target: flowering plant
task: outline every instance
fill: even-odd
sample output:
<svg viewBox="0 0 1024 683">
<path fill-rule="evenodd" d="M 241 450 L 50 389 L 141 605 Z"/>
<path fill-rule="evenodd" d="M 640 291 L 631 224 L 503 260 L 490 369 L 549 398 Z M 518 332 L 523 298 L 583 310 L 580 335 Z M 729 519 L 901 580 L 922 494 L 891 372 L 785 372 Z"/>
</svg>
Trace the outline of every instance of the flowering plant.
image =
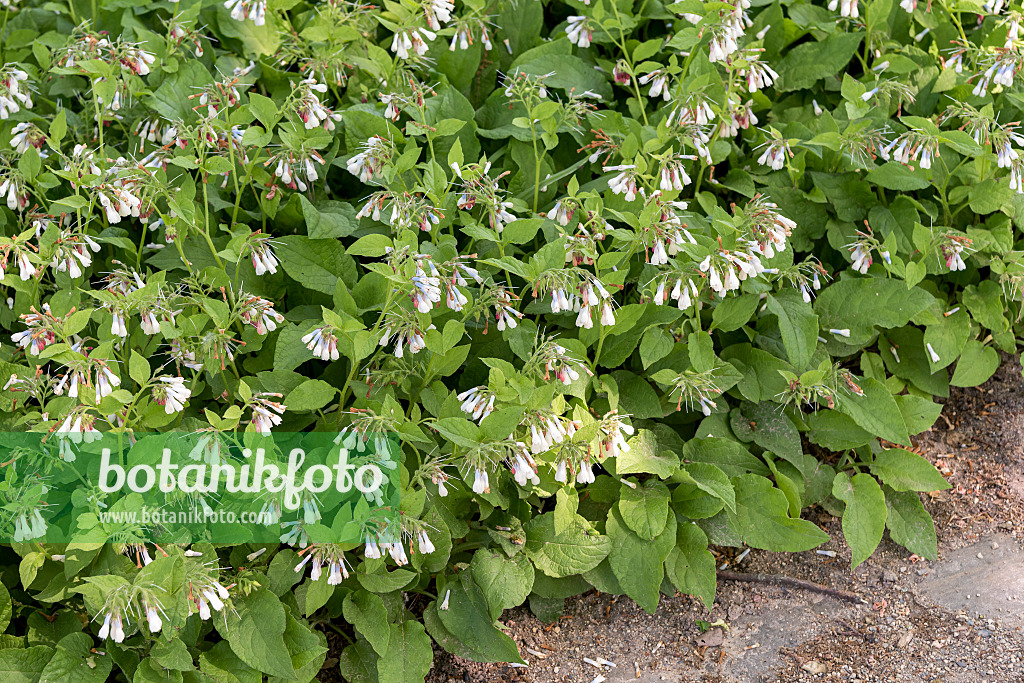
<svg viewBox="0 0 1024 683">
<path fill-rule="evenodd" d="M 829 537 L 800 512 L 815 505 L 840 518 L 856 566 L 870 556 L 885 535 L 922 557 L 936 556 L 935 528 L 917 493 L 948 487 L 938 470 L 907 448 L 936 421 L 950 386 L 980 385 L 1015 348 L 1024 281 L 1017 231 L 1024 220 L 1020 119 L 1021 6 L 1001 1 L 663 2 L 659 0 L 387 0 L 378 6 L 339 0 L 185 0 L 150 3 L 4 2 L 0 49 L 0 264 L 4 430 L 46 434 L 43 450 L 12 449 L 3 471 L 4 523 L 13 539 L 0 596 L 0 623 L 10 628 L 0 667 L 34 681 L 74 670 L 81 680 L 197 678 L 312 680 L 328 658 L 326 628 L 349 639 L 336 658 L 347 681 L 420 682 L 432 662 L 432 644 L 476 661 L 522 661 L 496 618 L 525 600 L 541 619 L 557 619 L 565 597 L 590 589 L 629 596 L 650 612 L 671 588 L 713 603 L 717 578 L 709 544 L 794 552 L 814 548 Z M 72 462 L 95 468 L 90 444 L 107 432 L 129 441 L 143 431 L 193 435 L 195 459 L 212 464 L 230 456 L 223 443 L 240 435 L 332 430 L 356 453 L 388 434 L 398 438 L 401 500 L 396 520 L 345 544 L 320 541 L 308 531 L 323 522 L 312 499 L 291 519 L 271 500 L 262 509 L 280 529 L 280 544 L 222 543 L 202 535 L 143 540 L 134 526 L 99 521 L 107 500 L 97 491 L 58 495 Z M 43 544 L 50 505 L 74 510 L 67 545 Z M 124 505 L 176 506 L 184 501 L 154 498 Z"/>
</svg>

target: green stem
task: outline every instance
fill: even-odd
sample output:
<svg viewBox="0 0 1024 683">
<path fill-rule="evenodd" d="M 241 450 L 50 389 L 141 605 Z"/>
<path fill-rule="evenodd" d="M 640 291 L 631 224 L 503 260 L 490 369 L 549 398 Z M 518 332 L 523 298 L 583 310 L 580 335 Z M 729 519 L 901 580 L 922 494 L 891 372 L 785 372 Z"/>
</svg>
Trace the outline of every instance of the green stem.
<svg viewBox="0 0 1024 683">
<path fill-rule="evenodd" d="M 242 192 L 236 192 L 236 198 L 232 214 L 232 219 L 231 223 L 232 227 L 237 223 L 237 216 L 240 208 L 240 204 L 242 196 Z M 246 187 L 249 186 L 252 174 L 257 161 L 255 155 L 252 161 L 247 168 L 246 175 L 243 181 L 242 185 Z"/>
<path fill-rule="evenodd" d="M 708 167 L 702 157 L 701 164 L 701 169 L 695 181 L 693 193 L 695 197 L 698 195 L 705 172 Z M 712 153 L 713 146 L 718 140 L 721 129 L 720 125 L 715 127 L 715 130 L 707 146 L 709 157 Z M 730 100 L 733 84 L 732 72 L 730 73 L 727 84 L 727 89 L 725 99 L 725 106 L 727 107 Z M 725 116 L 724 110 L 721 116 Z"/>
<path fill-rule="evenodd" d="M 96 93 L 96 82 L 93 80 L 93 98 L 94 108 L 98 129 L 98 136 L 99 146 L 101 154 L 104 146 L 104 129 L 102 112 L 99 103 L 98 97 Z"/>
<path fill-rule="evenodd" d="M 530 124 L 533 153 L 535 164 L 535 180 L 533 204 L 533 212 L 535 215 L 538 211 L 540 179 L 540 156 L 538 152 L 535 126 L 531 117 Z"/>
<path fill-rule="evenodd" d="M 631 74 L 635 74 L 635 66 L 626 47 L 626 40 L 622 25 L 621 17 L 615 1 L 613 0 L 611 3 L 618 25 L 618 30 L 620 39 L 617 44 L 622 51 L 623 56 L 629 66 Z M 632 76 L 631 81 L 638 100 L 638 105 L 641 111 L 642 117 L 645 125 L 649 125 L 646 113 L 646 103 L 641 94 L 635 76 Z"/>
<path fill-rule="evenodd" d="M 345 382 L 340 392 L 337 423 L 340 425 L 342 415 L 350 387 L 352 381 L 358 368 L 358 362 L 352 361 L 350 370 Z M 374 325 L 371 331 L 371 338 L 379 339 L 378 334 L 381 326 L 387 314 L 390 310 L 395 301 L 395 289 L 390 290 L 384 306 L 380 315 Z M 370 359 L 372 362 L 372 353 Z"/>
</svg>

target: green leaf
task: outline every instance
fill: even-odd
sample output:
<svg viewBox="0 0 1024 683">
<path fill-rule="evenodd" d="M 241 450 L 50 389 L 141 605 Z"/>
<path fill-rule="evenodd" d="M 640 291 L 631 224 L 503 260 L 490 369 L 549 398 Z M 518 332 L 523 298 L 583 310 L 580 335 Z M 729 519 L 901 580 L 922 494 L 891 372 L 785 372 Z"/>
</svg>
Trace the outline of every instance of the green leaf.
<svg viewBox="0 0 1024 683">
<path fill-rule="evenodd" d="M 380 656 L 386 656 L 391 632 L 388 622 L 388 613 L 382 599 L 378 596 L 365 590 L 357 590 L 347 595 L 343 603 L 343 613 L 345 620 L 351 624 L 359 634 L 363 636 Z"/>
<path fill-rule="evenodd" d="M 241 661 L 231 649 L 227 641 L 221 641 L 205 652 L 200 655 L 200 670 L 214 680 L 223 683 L 262 683 L 262 675 Z"/>
<path fill-rule="evenodd" d="M 549 576 L 558 578 L 582 573 L 596 567 L 610 552 L 611 544 L 608 538 L 584 527 L 583 523 L 578 523 L 559 534 L 555 534 L 553 514 L 547 513 L 533 518 L 525 527 L 527 538 L 525 549 L 528 555 L 534 562 L 537 568 Z"/>
<path fill-rule="evenodd" d="M 818 318 L 809 304 L 803 302 L 800 293 L 793 289 L 787 289 L 779 293 L 768 296 L 767 303 L 769 311 L 777 316 L 785 349 L 791 363 L 799 372 L 807 367 L 817 346 L 818 326 Z"/>
<path fill-rule="evenodd" d="M 292 371 L 304 362 L 312 358 L 312 354 L 301 340 L 305 333 L 304 329 L 294 325 L 279 326 L 277 341 L 274 350 L 274 370 L 279 371 Z"/>
<path fill-rule="evenodd" d="M 393 247 L 394 243 L 389 236 L 373 233 L 359 238 L 347 251 L 351 255 L 355 256 L 376 257 L 384 256 L 388 247 Z"/>
<path fill-rule="evenodd" d="M 838 395 L 837 409 L 849 416 L 860 426 L 869 432 L 886 440 L 903 445 L 910 445 L 908 430 L 894 398 L 885 385 L 872 378 L 864 378 L 860 384 L 864 395 L 860 396 L 845 393 Z"/>
<path fill-rule="evenodd" d="M 6 648 L 0 649 L 0 677 L 7 683 L 38 683 L 45 668 L 55 653 L 53 648 L 43 645 L 38 645 L 23 649 L 19 648 Z"/>
<path fill-rule="evenodd" d="M 819 317 L 821 328 L 826 331 L 832 329 L 850 329 L 850 337 L 841 339 L 842 345 L 864 345 L 874 337 L 876 327 L 885 328 L 903 327 L 912 318 L 935 302 L 934 297 L 923 289 L 916 287 L 909 289 L 900 280 L 866 277 L 843 279 L 825 288 L 815 301 L 814 308 Z"/>
<path fill-rule="evenodd" d="M 675 547 L 671 551 L 665 562 L 666 574 L 679 592 L 699 598 L 709 611 L 713 606 L 717 583 L 715 561 L 714 557 L 708 549 L 708 540 L 703 531 L 693 523 L 678 524 Z"/>
<path fill-rule="evenodd" d="M 879 185 L 884 188 L 901 192 L 906 192 L 914 190 L 919 190 L 929 187 L 930 183 L 923 170 L 913 171 L 903 164 L 893 161 L 885 163 L 880 167 L 870 171 L 866 177 L 869 182 Z"/>
<path fill-rule="evenodd" d="M 692 439 L 686 442 L 683 452 L 683 461 L 712 464 L 729 476 L 737 476 L 748 473 L 753 473 L 762 476 L 769 476 L 769 470 L 761 460 L 753 455 L 741 444 L 730 439 L 715 437 L 710 437 L 702 439 Z"/>
<path fill-rule="evenodd" d="M 877 481 L 868 474 L 860 473 L 851 478 L 843 472 L 836 475 L 833 485 L 833 495 L 846 504 L 842 517 L 842 525 L 844 536 L 852 552 L 852 568 L 856 568 L 874 552 L 880 542 L 884 532 L 887 513 L 884 495 Z"/>
<path fill-rule="evenodd" d="M 255 92 L 248 92 L 248 101 L 250 109 L 257 119 L 263 124 L 263 128 L 267 131 L 273 131 L 277 124 L 280 118 L 278 107 L 276 103 L 271 99 Z"/>
<path fill-rule="evenodd" d="M 810 87 L 820 79 L 833 77 L 840 73 L 854 55 L 863 37 L 860 33 L 835 32 L 827 36 L 824 40 L 806 42 L 792 49 L 776 67 L 780 77 L 775 84 L 775 89 L 780 92 L 789 92 Z"/>
<path fill-rule="evenodd" d="M 942 411 L 942 405 L 933 402 L 923 397 L 911 395 L 896 395 L 895 399 L 910 435 L 920 434 L 932 427 Z"/>
<path fill-rule="evenodd" d="M 841 451 L 858 447 L 867 444 L 874 438 L 871 433 L 861 427 L 849 416 L 836 410 L 826 410 L 817 411 L 806 416 L 805 420 L 809 429 L 808 436 L 813 443 L 833 451 Z"/>
<path fill-rule="evenodd" d="M 379 683 L 377 664 L 380 659 L 371 646 L 366 640 L 360 639 L 344 649 L 340 658 L 340 670 L 344 680 L 353 683 Z M 386 621 L 384 624 L 388 629 L 390 639 L 390 626 Z"/>
<path fill-rule="evenodd" d="M 637 418 L 660 418 L 664 415 L 659 396 L 647 381 L 632 373 L 621 369 L 611 374 L 619 388 L 619 412 L 627 413 Z"/>
<path fill-rule="evenodd" d="M 923 457 L 903 449 L 888 449 L 877 453 L 869 466 L 870 471 L 884 483 L 896 491 L 915 491 L 928 492 L 947 489 L 951 486 L 937 469 Z"/>
<path fill-rule="evenodd" d="M 613 507 L 608 513 L 606 529 L 611 542 L 609 561 L 612 570 L 626 594 L 651 615 L 656 611 L 660 598 L 660 589 L 664 576 L 664 563 L 675 544 L 676 538 L 676 526 L 674 517 L 668 517 L 669 521 L 661 535 L 652 540 L 643 539 L 628 528 L 617 509 Z"/>
<path fill-rule="evenodd" d="M 182 640 L 176 638 L 170 641 L 158 641 L 150 651 L 150 655 L 157 664 L 161 667 L 178 671 L 189 671 L 194 670 L 193 659 L 186 646 Z"/>
<path fill-rule="evenodd" d="M 17 163 L 18 169 L 26 180 L 32 180 L 37 176 L 41 168 L 41 161 L 38 150 L 32 145 L 29 145 L 25 152 L 20 155 Z"/>
<path fill-rule="evenodd" d="M 110 657 L 92 652 L 94 641 L 88 634 L 80 632 L 69 634 L 60 640 L 53 655 L 42 670 L 38 683 L 103 683 L 110 674 L 113 665 Z"/>
<path fill-rule="evenodd" d="M 736 330 L 750 321 L 759 303 L 759 295 L 751 294 L 743 294 L 738 296 L 726 298 L 717 305 L 712 313 L 713 328 L 726 332 Z"/>
<path fill-rule="evenodd" d="M 422 683 L 431 667 L 433 656 L 430 638 L 426 634 L 423 624 L 411 619 L 398 624 L 390 624 L 391 632 L 387 654 L 378 660 L 377 669 L 379 683 Z"/>
<path fill-rule="evenodd" d="M 1000 361 L 999 354 L 994 348 L 987 346 L 976 340 L 968 340 L 964 347 L 949 384 L 960 387 L 970 387 L 977 386 L 987 381 L 999 367 Z"/>
<path fill-rule="evenodd" d="M 712 464 L 696 462 L 690 462 L 683 465 L 674 479 L 690 483 L 717 498 L 731 511 L 735 512 L 735 492 L 731 482 L 726 474 L 719 468 Z"/>
<path fill-rule="evenodd" d="M 321 201 L 314 205 L 302 195 L 298 195 L 307 229 L 307 233 L 311 239 L 334 239 L 348 236 L 358 229 L 357 211 L 349 204 L 336 201 Z"/>
<path fill-rule="evenodd" d="M 294 411 L 298 412 L 319 410 L 325 406 L 336 396 L 337 390 L 334 386 L 322 380 L 311 379 L 305 381 L 288 394 L 285 403 L 289 411 Z"/>
<path fill-rule="evenodd" d="M 472 572 L 462 572 L 457 579 L 448 584 L 445 589 L 448 596 L 448 608 L 444 610 L 438 609 L 437 613 L 446 629 L 463 644 L 473 652 L 477 662 L 522 662 L 515 642 L 496 627 L 490 614 L 484 594 L 474 581 Z"/>
<path fill-rule="evenodd" d="M 732 482 L 736 492 L 736 513 L 727 513 L 730 521 L 745 543 L 751 547 L 774 551 L 799 552 L 811 549 L 829 540 L 829 536 L 815 525 L 807 520 L 790 518 L 789 513 L 789 503 L 783 491 L 773 487 L 770 481 L 763 476 L 746 474 L 732 478 Z"/>
<path fill-rule="evenodd" d="M 668 520 L 670 494 L 667 487 L 660 481 L 651 479 L 641 484 L 635 484 L 631 487 L 623 483 L 620 489 L 620 498 L 618 502 L 619 512 L 627 527 L 643 539 L 652 540 L 663 532 Z"/>
<path fill-rule="evenodd" d="M 10 623 L 13 612 L 11 598 L 6 586 L 0 583 L 0 632 L 5 631 Z"/>
<path fill-rule="evenodd" d="M 616 471 L 619 475 L 635 473 L 646 473 L 655 474 L 663 478 L 670 476 L 676 469 L 678 465 L 678 457 L 670 451 L 658 448 L 657 439 L 651 430 L 640 429 L 628 443 L 630 450 L 620 454 L 616 459 L 615 465 Z"/>
<path fill-rule="evenodd" d="M 884 491 L 888 514 L 886 518 L 886 525 L 893 541 L 902 545 L 915 554 L 930 560 L 937 560 L 937 539 L 933 520 L 923 505 L 917 493 L 912 491 L 900 492 L 885 486 Z"/>
<path fill-rule="evenodd" d="M 792 419 L 776 405 L 768 403 L 759 403 L 743 405 L 743 414 L 746 419 L 743 424 L 750 427 L 750 436 L 757 445 L 795 464 L 799 463 L 803 451 L 799 432 Z"/>
<path fill-rule="evenodd" d="M 283 637 L 286 627 L 285 610 L 279 598 L 265 588 L 258 588 L 247 595 L 234 598 L 234 610 L 227 610 L 226 623 L 222 619 L 214 620 L 216 626 L 241 660 L 250 666 L 269 675 L 292 679 L 295 674 Z"/>
<path fill-rule="evenodd" d="M 970 332 L 971 321 L 970 316 L 966 310 L 962 309 L 955 314 L 940 316 L 938 324 L 927 325 L 924 336 L 926 346 L 930 344 L 940 360 L 936 362 L 929 357 L 931 370 L 935 372 L 952 364 L 964 348 Z"/>
<path fill-rule="evenodd" d="M 49 136 L 52 146 L 59 149 L 60 144 L 67 132 L 66 110 L 62 108 L 56 114 L 50 123 L 49 130 Z"/>
<path fill-rule="evenodd" d="M 479 549 L 474 554 L 471 564 L 474 580 L 483 592 L 493 620 L 498 618 L 503 611 L 523 604 L 533 589 L 535 574 L 533 563 L 522 554 L 510 558 L 502 553 L 489 549 Z"/>
<path fill-rule="evenodd" d="M 338 279 L 344 280 L 349 285 L 355 285 L 355 264 L 342 245 L 335 240 L 313 239 L 298 235 L 290 235 L 275 239 L 276 254 L 284 271 L 290 277 L 309 289 L 333 295 Z"/>
<path fill-rule="evenodd" d="M 533 240 L 539 230 L 547 221 L 541 218 L 536 218 L 532 219 L 522 219 L 514 221 L 506 226 L 501 234 L 501 239 L 503 244 L 525 244 Z"/>
<path fill-rule="evenodd" d="M 147 359 L 141 353 L 133 352 L 129 359 L 129 375 L 135 382 L 141 386 L 148 382 L 151 375 L 150 365 Z"/>
</svg>

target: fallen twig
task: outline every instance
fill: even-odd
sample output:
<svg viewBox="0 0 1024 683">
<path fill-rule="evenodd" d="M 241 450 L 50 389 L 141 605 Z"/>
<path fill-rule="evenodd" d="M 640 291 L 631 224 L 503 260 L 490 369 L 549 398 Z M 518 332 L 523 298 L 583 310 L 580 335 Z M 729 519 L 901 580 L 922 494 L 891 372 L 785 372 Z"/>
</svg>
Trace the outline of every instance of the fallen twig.
<svg viewBox="0 0 1024 683">
<path fill-rule="evenodd" d="M 856 604 L 869 604 L 864 599 L 854 593 L 832 588 L 813 582 L 780 575 L 757 573 L 743 573 L 724 570 L 718 570 L 717 574 L 718 580 L 757 583 L 771 583 L 786 585 L 827 595 Z"/>
</svg>

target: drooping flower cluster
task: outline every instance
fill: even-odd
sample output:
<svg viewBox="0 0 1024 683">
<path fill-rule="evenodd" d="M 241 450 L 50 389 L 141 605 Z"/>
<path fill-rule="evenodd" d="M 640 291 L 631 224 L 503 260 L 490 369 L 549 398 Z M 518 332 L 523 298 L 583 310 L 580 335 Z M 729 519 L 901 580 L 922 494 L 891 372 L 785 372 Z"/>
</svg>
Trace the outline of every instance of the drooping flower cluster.
<svg viewBox="0 0 1024 683">
<path fill-rule="evenodd" d="M 31 94 L 28 88 L 28 74 L 24 71 L 11 64 L 6 64 L 0 71 L 0 120 L 5 120 L 9 118 L 10 114 L 19 112 L 22 108 L 31 109 L 33 105 Z"/>
<path fill-rule="evenodd" d="M 328 92 L 327 84 L 319 83 L 315 78 L 311 77 L 298 82 L 293 88 L 292 97 L 294 104 L 294 110 L 306 129 L 310 130 L 321 127 L 328 131 L 334 131 L 336 123 L 341 121 L 341 115 L 324 105 L 318 95 Z"/>
<path fill-rule="evenodd" d="M 394 153 L 394 148 L 391 142 L 380 136 L 373 136 L 364 143 L 362 152 L 352 156 L 346 163 L 348 171 L 359 178 L 361 183 L 369 183 L 371 179 L 379 176 L 384 167 L 390 163 Z"/>
<path fill-rule="evenodd" d="M 174 414 L 182 411 L 191 395 L 191 390 L 185 384 L 184 378 L 164 376 L 156 378 L 157 383 L 153 387 L 152 392 L 153 402 L 164 407 L 166 414 Z"/>
<path fill-rule="evenodd" d="M 266 12 L 267 4 L 266 0 L 226 0 L 223 6 L 229 9 L 231 18 L 237 21 L 244 21 L 248 20 L 253 22 L 255 26 L 263 26 L 266 22 Z"/>
</svg>

